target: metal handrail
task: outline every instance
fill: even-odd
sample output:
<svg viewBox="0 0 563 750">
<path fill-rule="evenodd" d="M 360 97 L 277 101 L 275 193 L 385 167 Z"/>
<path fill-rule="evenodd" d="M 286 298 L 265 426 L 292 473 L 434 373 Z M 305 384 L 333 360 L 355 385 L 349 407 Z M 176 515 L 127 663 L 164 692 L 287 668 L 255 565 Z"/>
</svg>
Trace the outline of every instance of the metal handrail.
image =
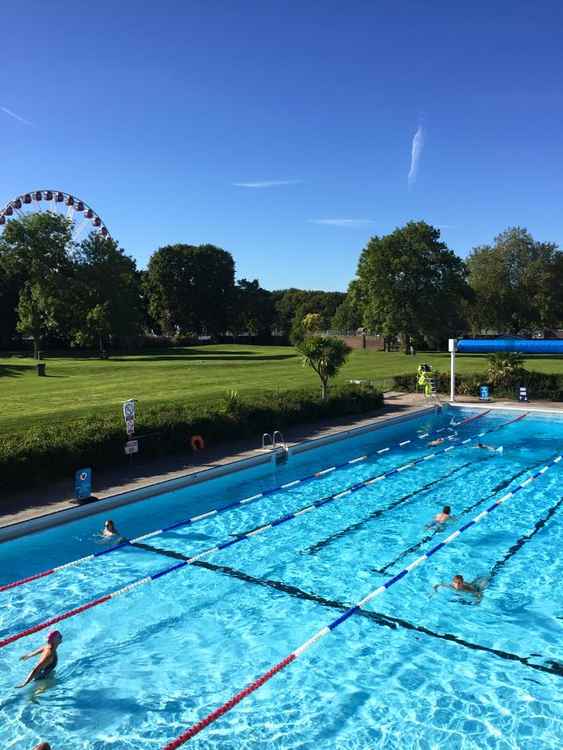
<svg viewBox="0 0 563 750">
<path fill-rule="evenodd" d="M 275 430 L 273 433 L 273 449 L 275 450 L 278 445 L 277 435 L 280 439 L 279 442 L 279 446 L 285 448 L 283 449 L 287 450 L 287 448 L 283 435 L 279 430 Z"/>
</svg>

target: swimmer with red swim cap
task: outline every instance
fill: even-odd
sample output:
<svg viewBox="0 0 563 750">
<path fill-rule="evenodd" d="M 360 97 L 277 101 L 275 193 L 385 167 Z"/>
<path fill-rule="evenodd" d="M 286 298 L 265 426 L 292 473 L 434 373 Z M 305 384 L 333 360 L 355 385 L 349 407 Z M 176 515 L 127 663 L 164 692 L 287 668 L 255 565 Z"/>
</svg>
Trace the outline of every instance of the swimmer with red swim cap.
<svg viewBox="0 0 563 750">
<path fill-rule="evenodd" d="M 57 630 L 50 632 L 44 645 L 33 651 L 20 657 L 22 661 L 36 656 L 40 656 L 39 661 L 31 671 L 25 681 L 16 687 L 22 688 L 33 681 L 45 679 L 54 672 L 58 662 L 57 648 L 62 642 L 64 636 Z"/>
</svg>

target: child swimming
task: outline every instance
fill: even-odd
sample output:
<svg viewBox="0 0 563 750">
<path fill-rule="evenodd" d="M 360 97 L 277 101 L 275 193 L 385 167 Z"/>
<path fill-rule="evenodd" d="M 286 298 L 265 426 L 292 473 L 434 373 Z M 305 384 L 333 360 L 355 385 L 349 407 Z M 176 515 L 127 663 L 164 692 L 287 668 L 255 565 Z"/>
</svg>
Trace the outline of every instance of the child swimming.
<svg viewBox="0 0 563 750">
<path fill-rule="evenodd" d="M 62 643 L 63 637 L 59 631 L 55 630 L 48 635 L 46 644 L 31 652 L 22 656 L 20 660 L 26 660 L 35 656 L 40 655 L 39 661 L 31 671 L 25 681 L 16 687 L 22 688 L 31 682 L 44 679 L 53 673 L 58 663 L 57 647 Z"/>
</svg>

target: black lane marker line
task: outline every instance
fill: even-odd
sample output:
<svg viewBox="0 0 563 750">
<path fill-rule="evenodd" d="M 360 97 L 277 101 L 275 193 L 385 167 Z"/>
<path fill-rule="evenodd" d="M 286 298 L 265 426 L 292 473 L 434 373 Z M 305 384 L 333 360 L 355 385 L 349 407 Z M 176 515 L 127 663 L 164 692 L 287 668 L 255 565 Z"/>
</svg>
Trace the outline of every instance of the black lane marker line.
<svg viewBox="0 0 563 750">
<path fill-rule="evenodd" d="M 454 469 L 439 478 L 432 481 L 414 491 L 409 493 L 394 501 L 387 506 L 376 510 L 363 519 L 350 525 L 305 549 L 304 553 L 312 555 L 341 538 L 360 529 L 366 524 L 372 520 L 381 516 L 388 511 L 392 510 L 413 497 L 427 490 L 433 486 L 449 478 L 458 472 L 470 466 L 473 466 L 475 462 L 472 461 Z"/>
<path fill-rule="evenodd" d="M 137 548 L 155 553 L 176 559 L 186 561 L 190 559 L 189 557 L 180 553 L 156 547 L 146 544 L 138 542 L 133 542 L 129 545 Z"/>
<path fill-rule="evenodd" d="M 381 626 L 395 630 L 402 628 L 456 644 L 473 650 L 492 654 L 506 660 L 515 661 L 530 668 L 563 677 L 563 664 L 549 660 L 546 665 L 530 662 L 530 657 L 526 657 L 474 643 L 448 633 L 438 633 L 423 626 L 419 626 L 400 618 L 393 617 L 372 611 L 360 609 L 357 614 Z M 314 602 L 328 608 L 336 609 L 342 611 L 349 609 L 349 605 L 335 600 L 331 600 L 279 581 L 253 576 L 237 569 L 204 561 L 194 561 L 192 565 L 252 584 L 282 592 L 294 598 Z M 136 542 L 135 546 L 148 551 L 182 560 L 188 560 L 187 555 Z M 532 656 L 539 658 L 538 653 Z"/>
<path fill-rule="evenodd" d="M 531 657 L 525 657 L 502 650 L 471 642 L 457 636 L 447 633 L 439 633 L 423 626 L 416 625 L 401 618 L 393 617 L 372 611 L 360 609 L 357 614 L 372 621 L 381 626 L 396 630 L 400 628 L 420 633 L 433 638 L 447 641 L 477 651 L 488 653 L 507 660 L 514 661 L 533 669 L 563 677 L 563 665 L 556 662 L 548 662 L 549 666 L 529 661 Z M 274 580 L 255 577 L 236 569 L 203 561 L 194 561 L 194 565 L 232 577 L 246 582 L 280 591 L 293 597 L 314 602 L 326 607 L 344 611 L 348 609 L 349 605 L 304 591 L 296 587 Z"/>
<path fill-rule="evenodd" d="M 534 524 L 533 530 L 528 533 L 521 536 L 509 549 L 502 559 L 497 561 L 493 567 L 487 581 L 487 587 L 493 579 L 519 550 L 539 532 L 540 532 L 563 504 L 563 496 L 556 503 L 549 508 L 545 515 Z"/>
<path fill-rule="evenodd" d="M 520 476 L 543 464 L 545 462 L 540 462 L 531 466 L 524 468 L 509 478 L 498 483 L 488 495 L 478 500 L 471 505 L 467 507 L 457 516 L 458 518 L 470 512 L 476 508 L 481 504 L 487 501 L 496 494 L 504 489 Z M 392 567 L 401 560 L 410 554 L 416 551 L 425 544 L 432 540 L 436 534 L 441 533 L 445 529 L 438 527 L 425 536 L 419 541 L 400 553 L 397 557 L 380 568 L 370 568 L 371 572 L 376 572 L 380 574 L 384 574 Z"/>
</svg>

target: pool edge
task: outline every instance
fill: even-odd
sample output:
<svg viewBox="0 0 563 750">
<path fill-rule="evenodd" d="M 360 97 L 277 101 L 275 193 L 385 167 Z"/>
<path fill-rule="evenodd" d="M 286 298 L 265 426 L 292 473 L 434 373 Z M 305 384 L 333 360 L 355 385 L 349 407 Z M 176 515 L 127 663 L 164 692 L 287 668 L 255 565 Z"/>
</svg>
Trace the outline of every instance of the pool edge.
<svg viewBox="0 0 563 750">
<path fill-rule="evenodd" d="M 258 455 L 233 460 L 221 465 L 209 467 L 198 472 L 190 472 L 177 477 L 148 484 L 136 489 L 122 491 L 88 504 L 75 506 L 45 513 L 26 520 L 0 525 L 0 543 L 97 514 L 102 511 L 124 506 L 151 497 L 160 495 L 173 490 L 201 483 L 219 477 L 273 461 L 275 453 L 258 451 Z M 298 454 L 326 444 L 380 429 L 396 423 L 416 418 L 435 409 L 435 405 L 423 405 L 405 414 L 374 417 L 376 422 L 342 429 L 330 434 L 312 438 L 308 438 L 289 444 L 288 450 L 289 454 Z M 471 405 L 472 409 L 480 406 Z"/>
</svg>

